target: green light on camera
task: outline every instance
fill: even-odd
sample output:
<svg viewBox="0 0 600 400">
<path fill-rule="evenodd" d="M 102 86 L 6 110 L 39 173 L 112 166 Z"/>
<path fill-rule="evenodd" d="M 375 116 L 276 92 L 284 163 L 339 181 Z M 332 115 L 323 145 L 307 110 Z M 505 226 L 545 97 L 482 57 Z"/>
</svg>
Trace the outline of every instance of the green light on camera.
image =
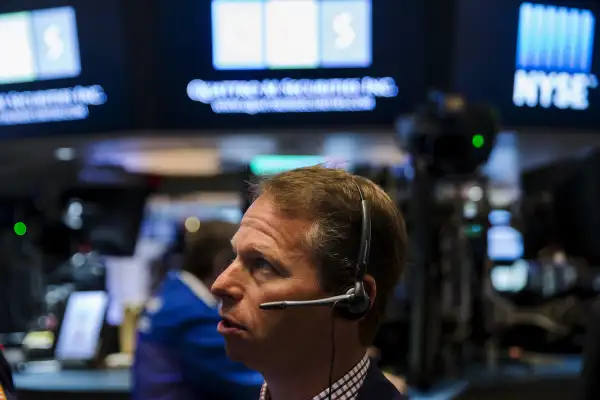
<svg viewBox="0 0 600 400">
<path fill-rule="evenodd" d="M 474 147 L 479 149 L 480 148 L 484 146 L 485 142 L 485 140 L 482 135 L 474 135 L 472 138 L 472 144 Z"/>
<path fill-rule="evenodd" d="M 14 226 L 14 231 L 18 236 L 22 236 L 26 234 L 27 230 L 25 223 L 21 222 L 17 222 Z"/>
</svg>

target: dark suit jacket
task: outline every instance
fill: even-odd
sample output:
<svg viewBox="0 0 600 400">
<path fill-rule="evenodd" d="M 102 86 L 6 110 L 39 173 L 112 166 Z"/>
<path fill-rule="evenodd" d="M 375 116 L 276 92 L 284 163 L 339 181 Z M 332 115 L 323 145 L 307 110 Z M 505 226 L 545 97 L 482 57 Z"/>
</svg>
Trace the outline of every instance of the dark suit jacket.
<svg viewBox="0 0 600 400">
<path fill-rule="evenodd" d="M 373 361 L 370 365 L 366 378 L 358 394 L 357 400 L 407 400 L 408 398 L 399 392 L 387 379 L 375 364 Z"/>
<path fill-rule="evenodd" d="M 581 374 L 578 397 L 579 400 L 595 400 L 600 399 L 600 304 L 595 302 L 593 310 L 593 314 L 588 327 L 583 356 L 583 366 Z"/>
</svg>

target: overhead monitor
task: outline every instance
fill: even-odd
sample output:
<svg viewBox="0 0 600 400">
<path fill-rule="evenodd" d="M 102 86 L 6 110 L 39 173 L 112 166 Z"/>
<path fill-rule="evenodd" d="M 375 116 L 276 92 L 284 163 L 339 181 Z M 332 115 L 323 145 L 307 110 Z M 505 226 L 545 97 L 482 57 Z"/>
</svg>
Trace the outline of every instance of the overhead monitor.
<svg viewBox="0 0 600 400">
<path fill-rule="evenodd" d="M 419 22 L 418 1 L 376 2 L 369 0 L 210 0 L 201 2 L 186 0 L 176 7 L 166 0 L 157 0 L 160 5 L 159 75 L 164 78 L 157 81 L 162 102 L 160 108 L 163 126 L 183 128 L 243 128 L 316 124 L 354 125 L 359 124 L 392 124 L 396 115 L 404 109 L 410 109 L 422 88 L 422 26 Z"/>
<path fill-rule="evenodd" d="M 243 70 L 341 68 L 366 68 L 372 66 L 372 29 L 371 0 L 330 1 L 324 2 L 296 0 L 282 1 L 247 1 L 213 0 L 211 6 L 212 10 L 212 55 L 213 65 L 216 70 Z"/>
<path fill-rule="evenodd" d="M 121 30 L 120 0 L 94 2 L 79 0 L 20 0 L 0 3 L 0 139 L 6 137 L 22 137 L 32 134 L 39 135 L 49 133 L 79 133 L 91 131 L 104 131 L 125 128 L 130 114 L 127 109 L 126 89 Z"/>
<path fill-rule="evenodd" d="M 39 80 L 60 79 L 76 77 L 81 73 L 81 67 L 75 10 L 68 6 L 25 12 L 19 12 L 4 14 L 0 14 L 0 54 L 3 61 L 0 65 L 0 84 L 30 82 Z"/>
<path fill-rule="evenodd" d="M 519 9 L 516 67 L 513 91 L 513 104 L 518 107 L 528 107 L 555 108 L 561 110 L 586 110 L 590 107 L 589 98 L 589 91 L 597 87 L 598 79 L 592 71 L 593 51 L 595 31 L 595 17 L 591 10 L 529 3 L 522 3 Z"/>
<path fill-rule="evenodd" d="M 597 4 L 591 0 L 574 2 L 548 0 L 544 2 L 534 2 L 514 0 L 495 0 L 484 4 L 475 0 L 460 0 L 459 10 L 455 80 L 456 89 L 477 100 L 483 100 L 496 104 L 500 109 L 503 123 L 508 126 L 589 129 L 600 127 L 600 94 L 598 88 L 598 73 L 600 65 L 596 25 Z"/>
</svg>

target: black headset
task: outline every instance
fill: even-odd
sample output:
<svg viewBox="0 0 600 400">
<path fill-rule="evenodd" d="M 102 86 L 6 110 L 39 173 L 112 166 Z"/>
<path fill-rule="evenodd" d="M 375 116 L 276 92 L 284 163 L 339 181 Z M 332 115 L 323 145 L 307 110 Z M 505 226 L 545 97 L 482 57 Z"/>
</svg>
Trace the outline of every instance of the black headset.
<svg viewBox="0 0 600 400">
<path fill-rule="evenodd" d="M 369 203 L 365 198 L 359 185 L 355 182 L 361 201 L 361 239 L 356 267 L 354 285 L 344 294 L 320 299 L 304 301 L 283 301 L 264 303 L 259 306 L 261 310 L 273 310 L 297 307 L 325 306 L 331 307 L 342 317 L 346 319 L 353 320 L 359 319 L 366 315 L 370 308 L 370 299 L 369 295 L 365 289 L 364 280 L 366 273 L 369 260 L 369 255 L 371 244 L 371 224 L 370 207 Z"/>
</svg>

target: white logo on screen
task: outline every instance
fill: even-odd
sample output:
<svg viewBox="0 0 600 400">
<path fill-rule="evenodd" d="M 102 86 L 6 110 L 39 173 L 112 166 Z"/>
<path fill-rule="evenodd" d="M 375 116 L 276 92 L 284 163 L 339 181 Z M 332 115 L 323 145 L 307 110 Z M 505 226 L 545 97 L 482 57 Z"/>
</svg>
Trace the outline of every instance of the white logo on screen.
<svg viewBox="0 0 600 400">
<path fill-rule="evenodd" d="M 333 21 L 333 29 L 337 36 L 336 38 L 335 45 L 340 49 L 346 49 L 350 47 L 354 42 L 356 38 L 356 33 L 354 28 L 352 25 L 354 21 L 354 17 L 348 12 L 344 12 L 336 16 Z"/>
<path fill-rule="evenodd" d="M 61 31 L 57 25 L 51 25 L 46 28 L 43 36 L 46 47 L 46 57 L 48 60 L 55 61 L 59 59 L 63 55 L 65 47 L 63 40 L 61 36 Z"/>
</svg>

